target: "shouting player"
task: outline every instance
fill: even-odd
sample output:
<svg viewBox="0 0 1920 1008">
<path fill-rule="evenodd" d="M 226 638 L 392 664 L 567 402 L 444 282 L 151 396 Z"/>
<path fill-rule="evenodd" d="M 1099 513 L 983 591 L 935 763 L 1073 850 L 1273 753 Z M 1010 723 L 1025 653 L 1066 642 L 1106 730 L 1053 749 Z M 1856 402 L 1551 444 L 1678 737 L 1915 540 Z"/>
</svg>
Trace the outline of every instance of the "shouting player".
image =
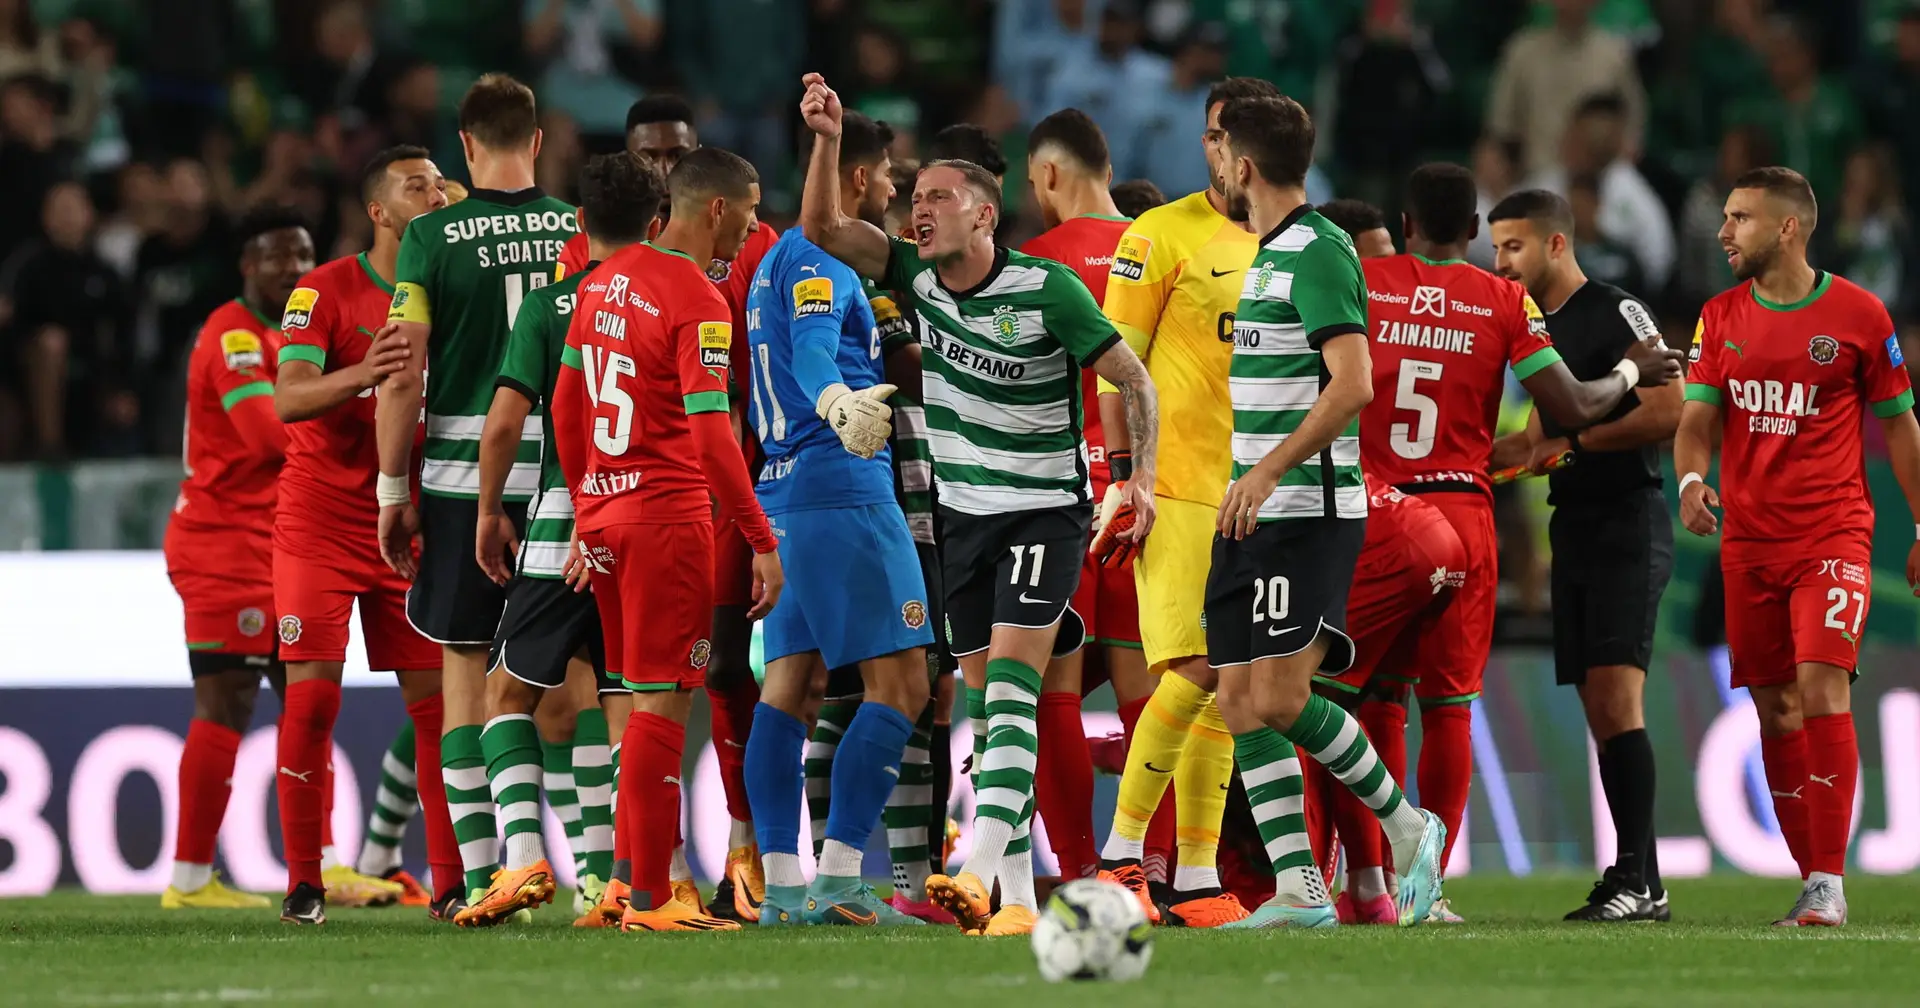
<svg viewBox="0 0 1920 1008">
<path fill-rule="evenodd" d="M 1025 934 L 1035 921 L 1029 835 L 1041 670 L 1050 658 L 1079 648 L 1082 632 L 1070 607 L 1092 515 L 1081 423 L 1080 367 L 1089 365 L 1124 389 L 1134 427 L 1136 478 L 1127 497 L 1139 513 L 1135 536 L 1151 528 L 1156 414 L 1151 381 L 1076 277 L 1062 265 L 994 246 L 1001 196 L 991 174 L 969 162 L 932 162 L 922 168 L 915 188 L 914 240 L 890 239 L 878 228 L 842 213 L 837 185 L 842 105 L 820 74 L 808 74 L 801 113 L 816 136 L 801 217 L 808 238 L 856 270 L 907 298 L 920 317 L 927 360 L 924 385 L 944 543 L 949 638 L 970 686 L 986 690 L 987 742 L 980 764 L 973 850 L 958 876 L 933 875 L 927 893 L 972 933 Z M 990 916 L 989 891 L 996 878 L 1002 882 L 1002 910 Z"/>
<path fill-rule="evenodd" d="M 1113 251 L 1131 221 L 1119 214 L 1108 189 L 1112 174 L 1105 138 L 1090 116 L 1074 108 L 1049 114 L 1033 127 L 1028 138 L 1028 179 L 1047 231 L 1023 244 L 1021 252 L 1069 265 L 1099 303 L 1105 298 Z M 1063 878 L 1091 877 L 1100 869 L 1092 822 L 1093 766 L 1082 718 L 1083 650 L 1051 661 L 1044 674 L 1038 710 L 1039 766 L 1035 780 L 1037 810 L 1043 819 Z M 1130 562 L 1103 564 L 1089 552 L 1072 605 L 1084 624 L 1083 639 L 1099 648 L 1097 669 L 1114 681 L 1116 696 L 1129 699 L 1147 694 L 1151 687 L 1139 645 L 1138 613 Z M 1097 409 L 1087 413 L 1082 431 L 1087 444 L 1093 497 L 1104 502 L 1095 529 L 1124 495 L 1120 484 L 1131 476 L 1132 453 L 1125 447 L 1107 450 Z M 1082 373 L 1084 402 L 1097 403 L 1097 377 L 1090 370 Z"/>
<path fill-rule="evenodd" d="M 213 873 L 215 846 L 228 801 L 237 747 L 249 726 L 262 674 L 282 692 L 285 672 L 275 658 L 271 528 L 287 437 L 271 406 L 280 337 L 273 315 L 313 259 L 312 242 L 300 218 L 277 208 L 250 216 L 241 227 L 242 295 L 211 313 L 197 336 L 189 361 L 185 439 L 186 473 L 162 544 L 169 576 L 183 603 L 189 665 L 194 687 L 194 713 L 180 757 L 177 837 L 172 878 L 160 901 L 163 908 L 265 908 L 267 899 L 228 888 Z"/>
<path fill-rule="evenodd" d="M 409 346 L 406 366 L 385 379 L 376 398 L 376 430 L 380 455 L 379 540 L 382 554 L 393 569 L 415 582 L 407 597 L 407 618 L 422 634 L 442 644 L 445 693 L 444 781 L 448 802 L 462 811 L 455 822 L 470 900 L 487 888 L 498 866 L 495 818 L 481 741 L 487 653 L 504 607 L 505 592 L 476 564 L 473 549 L 479 520 L 509 522 L 517 535 L 539 480 L 540 430 L 529 424 L 503 495 L 503 515 L 480 515 L 477 502 L 479 441 L 508 331 L 527 292 L 550 281 L 561 247 L 576 229 L 574 209 L 534 186 L 534 163 L 541 143 L 532 91 L 504 74 L 488 74 L 470 87 L 459 108 L 460 134 L 474 188 L 465 201 L 411 223 L 402 239 L 389 321 Z M 427 426 L 418 509 L 410 496 L 414 438 L 423 399 Z M 435 376 L 423 390 L 426 371 Z"/>
<path fill-rule="evenodd" d="M 1749 170 L 1734 181 L 1719 236 L 1738 284 L 1705 304 L 1696 334 L 1695 353 L 1675 446 L 1682 523 L 1695 535 L 1712 535 L 1720 526 L 1711 509 L 1725 504 L 1721 562 L 1725 576 L 1727 629 L 1733 685 L 1748 687 L 1760 722 L 1762 756 L 1780 827 L 1804 880 L 1801 895 L 1780 926 L 1839 926 L 1848 916 L 1842 880 L 1855 802 L 1859 756 L 1849 696 L 1871 589 L 1873 512 L 1863 474 L 1861 424 L 1870 409 L 1886 435 L 1888 455 L 1911 513 L 1920 518 L 1920 428 L 1913 419 L 1913 393 L 1896 332 L 1880 300 L 1850 282 L 1808 265 L 1807 247 L 1818 218 L 1814 196 L 1804 177 L 1784 167 Z M 1721 493 L 1704 482 L 1716 439 L 1721 443 Z M 1905 577 L 1920 590 L 1919 543 L 1909 551 Z"/>
<path fill-rule="evenodd" d="M 625 930 L 702 931 L 738 929 L 674 894 L 670 866 L 680 819 L 682 756 L 691 689 L 702 685 L 711 654 L 712 496 L 754 547 L 754 619 L 774 608 L 782 582 L 779 557 L 731 429 L 726 379 L 732 333 L 727 305 L 704 277 L 703 264 L 737 255 L 753 227 L 759 187 L 753 167 L 729 152 L 709 147 L 683 157 L 667 179 L 674 214 L 656 241 L 629 246 L 602 263 L 582 288 L 553 398 L 557 446 L 574 497 L 578 535 L 589 568 L 608 646 L 607 664 L 634 692 L 633 711 L 625 727 L 618 813 L 631 835 L 633 888 L 621 925 Z"/>
<path fill-rule="evenodd" d="M 329 754 L 352 613 L 357 604 L 369 667 L 395 671 L 413 725 L 434 890 L 430 913 L 447 920 L 460 906 L 459 857 L 442 788 L 427 788 L 439 766 L 438 738 L 443 715 L 438 649 L 408 624 L 405 614 L 406 581 L 383 564 L 376 547 L 377 509 L 370 495 L 377 469 L 372 390 L 404 361 L 404 348 L 393 343 L 377 348 L 371 335 L 382 326 L 403 231 L 410 220 L 446 205 L 439 172 L 423 148 L 400 146 L 377 153 L 363 172 L 361 195 L 375 231 L 371 250 L 333 261 L 306 275 L 285 302 L 276 409 L 288 426 L 289 449 L 274 540 L 280 647 L 289 669 L 288 706 L 281 727 L 281 816 L 290 873 L 306 872 L 322 823 L 315 803 L 325 794 L 297 775 L 305 766 L 324 765 Z M 325 910 L 300 887 L 305 877 L 295 874 L 290 915 L 304 921 Z M 326 867 L 325 894 L 336 903 L 367 902 L 354 886 L 335 884 L 336 868 Z M 392 900 L 397 893 L 378 892 L 373 898 Z"/>
<path fill-rule="evenodd" d="M 1638 383 L 1658 385 L 1678 376 L 1677 357 L 1654 340 L 1634 343 L 1613 371 L 1585 384 L 1576 379 L 1550 343 L 1543 316 L 1522 287 L 1466 263 L 1465 250 L 1478 229 L 1474 178 L 1460 165 L 1430 164 L 1415 170 L 1407 185 L 1403 226 L 1408 253 L 1364 260 L 1374 393 L 1361 426 L 1362 462 L 1367 473 L 1441 509 L 1466 549 L 1464 580 L 1445 616 L 1428 622 L 1417 648 L 1384 662 L 1362 716 L 1372 737 L 1398 737 L 1405 732 L 1405 689 L 1392 686 L 1400 680 L 1414 681 L 1421 708 L 1422 738 L 1418 778 L 1420 798 L 1446 825 L 1449 839 L 1457 836 L 1466 807 L 1472 760 L 1471 715 L 1491 645 L 1497 586 L 1497 545 L 1487 471 L 1508 366 L 1547 417 L 1573 429 L 1601 420 Z"/>
<path fill-rule="evenodd" d="M 1233 766 L 1233 744 L 1212 697 L 1218 677 L 1208 664 L 1203 609 L 1216 514 L 1231 466 L 1231 413 L 1229 391 L 1232 321 L 1258 243 L 1246 226 L 1225 216 L 1225 150 L 1218 115 L 1229 100 L 1278 95 L 1271 82 L 1245 77 L 1222 80 L 1209 90 L 1203 147 L 1213 186 L 1148 212 L 1128 228 L 1115 252 L 1105 302 L 1106 315 L 1145 362 L 1171 421 L 1163 433 L 1165 466 L 1156 489 L 1156 546 L 1142 550 L 1133 562 L 1144 660 L 1157 678 L 1150 694 L 1128 693 L 1115 681 L 1122 722 L 1131 735 L 1112 826 L 1102 854 L 1102 867 L 1139 895 L 1154 920 L 1161 916 L 1148 888 L 1156 849 L 1167 816 L 1155 814 L 1172 783 L 1179 838 L 1171 890 L 1161 890 L 1176 922 L 1219 923 L 1240 916 L 1225 900 L 1216 867 L 1220 823 Z M 1124 444 L 1129 432 L 1116 394 L 1101 388 L 1101 415 L 1108 444 Z"/>
</svg>

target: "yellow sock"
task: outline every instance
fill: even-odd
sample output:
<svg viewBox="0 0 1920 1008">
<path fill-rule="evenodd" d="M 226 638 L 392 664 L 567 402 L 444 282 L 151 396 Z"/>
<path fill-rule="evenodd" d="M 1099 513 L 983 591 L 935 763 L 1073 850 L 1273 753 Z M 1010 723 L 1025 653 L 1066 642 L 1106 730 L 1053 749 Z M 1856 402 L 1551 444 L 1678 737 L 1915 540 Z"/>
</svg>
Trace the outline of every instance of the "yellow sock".
<svg viewBox="0 0 1920 1008">
<path fill-rule="evenodd" d="M 1110 859 L 1140 858 L 1148 825 L 1162 798 L 1186 744 L 1190 727 L 1201 709 L 1210 704 L 1211 695 L 1176 673 L 1164 672 L 1137 723 L 1121 781 L 1113 828 L 1102 857 Z"/>
<path fill-rule="evenodd" d="M 1174 888 L 1183 893 L 1221 887 L 1216 865 L 1219 833 L 1234 763 L 1234 744 L 1212 696 L 1208 696 L 1189 730 L 1174 776 L 1176 780 L 1177 851 Z"/>
</svg>

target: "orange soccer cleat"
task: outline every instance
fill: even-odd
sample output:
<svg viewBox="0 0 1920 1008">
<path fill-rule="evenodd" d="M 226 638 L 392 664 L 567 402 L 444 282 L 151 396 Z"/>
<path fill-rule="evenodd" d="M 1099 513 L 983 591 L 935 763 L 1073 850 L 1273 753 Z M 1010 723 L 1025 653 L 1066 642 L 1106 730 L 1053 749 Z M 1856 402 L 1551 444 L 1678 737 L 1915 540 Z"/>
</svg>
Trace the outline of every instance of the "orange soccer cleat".
<svg viewBox="0 0 1920 1008">
<path fill-rule="evenodd" d="M 455 915 L 454 922 L 462 927 L 483 927 L 501 923 L 517 912 L 551 901 L 556 888 L 552 868 L 544 858 L 525 868 L 496 871 L 488 888 L 481 896 Z"/>
<path fill-rule="evenodd" d="M 765 887 L 760 855 L 756 843 L 729 850 L 726 865 L 726 876 L 732 883 L 732 909 L 737 919 L 743 922 L 758 922 L 760 914 L 760 906 L 765 902 Z"/>
<path fill-rule="evenodd" d="M 402 886 L 403 890 L 399 900 L 399 905 L 414 907 L 429 907 L 432 902 L 432 894 L 413 876 L 404 869 L 396 868 L 382 876 L 387 880 Z"/>
<path fill-rule="evenodd" d="M 1131 891 L 1140 902 L 1149 922 L 1158 925 L 1162 923 L 1162 914 L 1149 893 L 1147 876 L 1138 861 L 1129 860 L 1115 864 L 1113 868 L 1102 868 L 1096 878 L 1119 884 Z"/>
<path fill-rule="evenodd" d="M 1232 893 L 1222 892 L 1215 895 L 1187 900 L 1169 907 L 1167 913 L 1170 923 L 1193 928 L 1213 928 L 1244 919 L 1249 916 L 1249 912 Z"/>
<path fill-rule="evenodd" d="M 607 928 L 618 927 L 630 902 L 631 890 L 629 884 L 616 879 L 610 879 L 606 883 L 600 900 L 572 923 L 574 927 L 589 928 Z"/>
<path fill-rule="evenodd" d="M 969 933 L 983 931 L 988 927 L 992 917 L 990 892 L 980 878 L 969 872 L 963 871 L 954 876 L 939 874 L 929 876 L 924 885 L 929 901 L 951 914 L 962 931 Z"/>
<path fill-rule="evenodd" d="M 739 923 L 710 916 L 698 908 L 676 898 L 660 908 L 652 910 L 636 910 L 630 904 L 624 912 L 619 925 L 622 931 L 679 932 L 702 932 L 739 931 Z"/>
<path fill-rule="evenodd" d="M 991 937 L 1028 935 L 1033 932 L 1037 923 L 1037 914 L 1033 909 L 1015 904 L 1007 904 L 991 916 L 983 930 L 967 932 L 972 935 Z"/>
</svg>

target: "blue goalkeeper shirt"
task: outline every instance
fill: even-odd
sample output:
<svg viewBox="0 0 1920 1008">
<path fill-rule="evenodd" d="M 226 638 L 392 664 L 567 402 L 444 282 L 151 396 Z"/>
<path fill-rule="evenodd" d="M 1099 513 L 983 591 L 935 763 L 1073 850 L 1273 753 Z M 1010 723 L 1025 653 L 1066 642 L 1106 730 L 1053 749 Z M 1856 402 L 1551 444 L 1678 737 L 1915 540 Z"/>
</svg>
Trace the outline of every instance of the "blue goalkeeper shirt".
<svg viewBox="0 0 1920 1008">
<path fill-rule="evenodd" d="M 747 304 L 752 386 L 750 419 L 766 458 L 756 490 L 763 509 L 771 514 L 814 509 L 854 507 L 894 502 L 890 452 L 884 448 L 871 460 L 851 455 L 816 412 L 816 401 L 827 387 L 838 382 L 857 392 L 885 380 L 878 328 L 858 275 L 791 227 L 768 252 L 756 272 Z"/>
</svg>

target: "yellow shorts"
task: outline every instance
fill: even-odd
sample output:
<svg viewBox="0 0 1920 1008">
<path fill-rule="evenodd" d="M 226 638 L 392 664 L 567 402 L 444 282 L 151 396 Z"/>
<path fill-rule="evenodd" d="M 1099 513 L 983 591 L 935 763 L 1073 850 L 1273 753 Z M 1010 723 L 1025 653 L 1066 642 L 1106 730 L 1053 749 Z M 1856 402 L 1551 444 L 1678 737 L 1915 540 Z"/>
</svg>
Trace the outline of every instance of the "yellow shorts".
<svg viewBox="0 0 1920 1008">
<path fill-rule="evenodd" d="M 1216 506 L 1156 496 L 1157 518 L 1145 545 L 1134 561 L 1139 611 L 1139 625 L 1145 660 L 1157 674 L 1172 660 L 1208 654 L 1202 616 L 1218 510 Z"/>
</svg>

